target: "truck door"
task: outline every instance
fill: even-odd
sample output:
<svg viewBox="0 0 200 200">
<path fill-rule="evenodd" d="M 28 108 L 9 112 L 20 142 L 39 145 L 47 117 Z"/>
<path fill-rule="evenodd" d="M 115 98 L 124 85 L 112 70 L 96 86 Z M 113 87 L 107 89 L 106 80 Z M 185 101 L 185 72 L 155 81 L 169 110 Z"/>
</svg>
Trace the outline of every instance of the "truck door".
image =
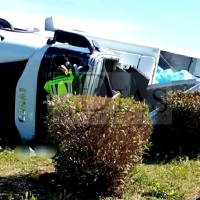
<svg viewBox="0 0 200 200">
<path fill-rule="evenodd" d="M 118 56 L 103 55 L 99 55 L 94 57 L 92 55 L 89 62 L 89 67 L 90 67 L 86 75 L 86 77 L 83 90 L 83 94 L 89 94 L 91 95 L 96 94 L 96 95 L 112 97 L 113 96 L 115 92 L 113 91 L 112 90 L 112 85 L 110 81 L 109 72 L 109 71 L 113 71 L 115 61 L 118 61 Z M 108 61 L 110 60 L 112 61 L 112 65 L 108 67 L 106 66 L 106 62 Z"/>
</svg>

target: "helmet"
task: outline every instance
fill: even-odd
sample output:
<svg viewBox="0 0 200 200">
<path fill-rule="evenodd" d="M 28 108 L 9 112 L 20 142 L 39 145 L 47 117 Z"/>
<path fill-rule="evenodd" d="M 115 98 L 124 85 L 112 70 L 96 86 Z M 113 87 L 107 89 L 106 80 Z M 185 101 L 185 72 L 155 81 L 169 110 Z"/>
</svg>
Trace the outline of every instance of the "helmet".
<svg viewBox="0 0 200 200">
<path fill-rule="evenodd" d="M 65 75 L 68 75 L 69 71 L 70 70 L 66 69 L 68 68 L 63 65 L 62 65 L 58 67 L 61 71 L 62 70 Z"/>
<path fill-rule="evenodd" d="M 62 65 L 58 67 L 55 71 L 56 73 L 59 72 L 57 73 L 61 72 L 65 74 L 66 75 L 68 75 L 69 71 L 64 65 Z"/>
</svg>

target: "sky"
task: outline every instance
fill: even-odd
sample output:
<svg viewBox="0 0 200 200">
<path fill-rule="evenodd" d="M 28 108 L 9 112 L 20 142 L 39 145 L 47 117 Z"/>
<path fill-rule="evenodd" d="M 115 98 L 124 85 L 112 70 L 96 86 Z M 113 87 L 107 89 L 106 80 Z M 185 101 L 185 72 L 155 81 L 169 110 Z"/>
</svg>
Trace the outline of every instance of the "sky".
<svg viewBox="0 0 200 200">
<path fill-rule="evenodd" d="M 139 44 L 155 46 L 160 46 L 197 52 L 200 54 L 200 36 L 199 38 L 200 26 L 199 22 L 200 16 L 200 0 L 86 0 L 82 1 L 74 0 L 42 0 L 44 1 L 36 0 L 0 0 L 0 18 L 6 18 L 14 27 L 21 28 L 31 28 L 36 27 L 43 31 L 44 27 L 44 21 L 46 17 L 53 17 L 53 21 L 56 28 L 72 28 L 85 31 L 91 34 L 112 39 Z"/>
</svg>

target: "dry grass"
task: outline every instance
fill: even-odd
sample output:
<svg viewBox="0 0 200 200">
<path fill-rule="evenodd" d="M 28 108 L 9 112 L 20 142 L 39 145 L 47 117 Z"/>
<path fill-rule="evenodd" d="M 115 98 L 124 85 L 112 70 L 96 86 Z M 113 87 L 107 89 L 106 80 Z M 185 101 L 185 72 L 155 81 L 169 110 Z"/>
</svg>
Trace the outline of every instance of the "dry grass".
<svg viewBox="0 0 200 200">
<path fill-rule="evenodd" d="M 53 172 L 54 171 L 54 167 L 51 159 L 44 159 L 37 157 L 31 157 L 24 161 L 20 161 L 14 156 L 13 151 L 9 150 L 2 150 L 2 151 L 0 154 L 0 177 L 4 177 L 16 175 L 27 175 L 27 173 L 29 173 L 39 171 Z"/>
<path fill-rule="evenodd" d="M 123 196 L 121 200 L 159 200 L 163 199 L 168 200 L 196 200 L 200 195 L 200 162 L 198 161 L 185 159 L 180 161 L 174 161 L 170 163 L 166 164 L 144 164 L 138 165 L 133 173 L 133 177 Z M 9 150 L 0 152 L 0 199 L 8 199 L 8 196 L 12 195 L 14 198 L 12 199 L 21 199 L 20 195 L 21 195 L 27 191 L 31 191 L 34 195 L 36 200 L 43 199 L 43 200 L 48 199 L 60 200 L 52 194 L 42 198 L 40 198 L 41 193 L 43 196 L 47 191 L 44 185 L 41 185 L 37 183 L 32 183 L 28 178 L 31 172 L 41 171 L 52 172 L 54 171 L 54 167 L 50 159 L 43 159 L 36 157 L 31 157 L 24 161 L 20 161 L 15 158 L 13 152 Z M 115 200 L 111 198 L 110 200 Z"/>
<path fill-rule="evenodd" d="M 49 159 L 43 159 L 35 156 L 23 161 L 19 161 L 14 155 L 13 151 L 9 150 L 4 150 L 0 149 L 0 199 L 6 200 L 12 197 L 12 199 L 21 199 L 22 195 L 28 191 L 32 193 L 36 196 L 43 195 L 45 195 L 45 190 L 47 190 L 49 186 L 44 185 L 40 185 L 29 178 L 31 173 L 40 172 L 54 172 L 54 167 L 51 160 Z"/>
</svg>

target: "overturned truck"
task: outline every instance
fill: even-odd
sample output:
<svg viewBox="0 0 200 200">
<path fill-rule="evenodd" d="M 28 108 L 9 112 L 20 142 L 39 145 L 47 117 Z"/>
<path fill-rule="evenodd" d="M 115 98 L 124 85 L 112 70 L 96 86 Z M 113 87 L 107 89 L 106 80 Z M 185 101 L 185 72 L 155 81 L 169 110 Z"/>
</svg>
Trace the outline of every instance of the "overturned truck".
<svg viewBox="0 0 200 200">
<path fill-rule="evenodd" d="M 158 102 L 163 94 L 170 90 L 174 89 L 188 90 L 192 88 L 196 90 L 199 86 L 198 78 L 200 74 L 199 58 L 195 58 L 171 53 L 172 57 L 168 56 L 169 52 L 163 51 L 157 48 L 126 43 L 99 38 L 73 31 L 60 30 L 49 27 L 49 17 L 45 22 L 46 31 L 43 32 L 37 29 L 26 29 L 14 28 L 9 22 L 4 19 L 0 19 L 0 64 L 2 92 L 1 105 L 4 105 L 3 112 L 0 118 L 1 127 L 6 131 L 0 133 L 1 140 L 13 147 L 23 142 L 30 146 L 34 146 L 38 140 L 45 136 L 42 133 L 46 111 L 47 92 L 43 89 L 45 84 L 51 77 L 58 65 L 65 65 L 83 77 L 81 84 L 72 92 L 78 94 L 86 94 L 112 97 L 113 98 L 120 93 L 123 97 L 132 97 L 138 101 L 146 101 L 151 111 L 150 115 L 155 124 L 156 107 Z M 173 68 L 176 71 L 185 70 L 192 75 L 186 80 L 182 79 L 173 81 L 157 82 L 158 66 L 164 70 Z M 173 64 L 172 59 L 174 55 L 183 65 Z M 68 59 L 69 65 L 62 61 Z"/>
</svg>

